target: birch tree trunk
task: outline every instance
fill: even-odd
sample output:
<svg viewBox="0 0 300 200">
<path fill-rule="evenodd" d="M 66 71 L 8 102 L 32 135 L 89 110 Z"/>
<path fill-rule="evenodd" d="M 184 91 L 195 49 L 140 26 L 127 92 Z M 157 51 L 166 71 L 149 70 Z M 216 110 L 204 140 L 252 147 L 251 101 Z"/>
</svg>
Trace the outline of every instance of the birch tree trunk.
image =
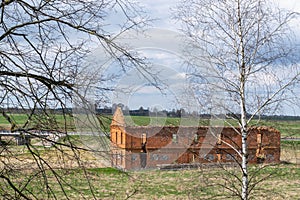
<svg viewBox="0 0 300 200">
<path fill-rule="evenodd" d="M 242 146 L 241 152 L 242 158 L 242 164 L 241 162 L 242 170 L 242 192 L 241 199 L 246 200 L 248 199 L 248 174 L 248 170 L 247 166 L 248 160 L 248 155 L 247 138 L 248 132 L 247 127 L 246 108 L 245 103 L 245 99 L 244 90 L 245 92 L 244 86 L 244 82 L 242 77 L 241 82 L 241 100 L 240 104 L 241 110 L 241 122 L 240 126 L 241 130 Z"/>
<path fill-rule="evenodd" d="M 240 109 L 241 117 L 240 122 L 242 146 L 241 152 L 242 160 L 241 167 L 242 165 L 242 188 L 241 199 L 243 200 L 247 200 L 248 198 L 248 186 L 249 188 L 248 179 L 248 167 L 247 169 L 248 157 L 247 136 L 248 136 L 247 125 L 248 127 L 247 121 L 247 117 L 245 92 L 246 76 L 247 76 L 246 71 L 246 65 L 245 61 L 246 59 L 245 54 L 244 33 L 244 28 L 242 23 L 241 2 L 237 0 L 237 11 L 238 31 L 239 43 L 239 47 L 236 52 L 239 52 L 237 57 L 241 58 L 240 64 L 238 66 L 240 73 L 241 78 L 240 79 Z"/>
</svg>

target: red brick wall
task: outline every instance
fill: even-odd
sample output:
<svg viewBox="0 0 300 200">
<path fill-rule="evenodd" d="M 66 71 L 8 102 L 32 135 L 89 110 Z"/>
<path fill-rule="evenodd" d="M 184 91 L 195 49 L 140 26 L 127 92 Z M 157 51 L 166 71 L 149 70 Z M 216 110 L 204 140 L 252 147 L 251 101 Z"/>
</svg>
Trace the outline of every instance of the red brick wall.
<svg viewBox="0 0 300 200">
<path fill-rule="evenodd" d="M 152 168 L 162 164 L 183 163 L 198 162 L 202 163 L 217 162 L 234 162 L 234 158 L 240 161 L 238 154 L 228 144 L 239 150 L 241 146 L 241 136 L 232 128 L 228 127 L 212 129 L 208 127 L 170 127 L 128 127 L 124 128 L 120 126 L 115 125 L 111 127 L 111 136 L 112 146 L 120 148 L 120 151 L 116 150 L 112 153 L 112 162 L 113 166 L 118 166 L 125 169 L 140 169 L 143 164 L 145 168 Z M 260 158 L 264 158 L 264 162 L 280 162 L 280 132 L 274 129 L 266 127 L 255 127 L 250 129 L 247 142 L 249 150 L 249 163 L 257 163 Z M 147 143 L 146 145 L 147 153 L 142 154 L 142 134 L 147 134 Z M 200 152 L 206 152 L 206 155 L 200 155 Z M 174 139 L 173 134 L 176 134 L 177 138 Z M 214 136 L 209 133 L 214 133 Z M 217 139 L 220 138 L 221 142 Z"/>
</svg>

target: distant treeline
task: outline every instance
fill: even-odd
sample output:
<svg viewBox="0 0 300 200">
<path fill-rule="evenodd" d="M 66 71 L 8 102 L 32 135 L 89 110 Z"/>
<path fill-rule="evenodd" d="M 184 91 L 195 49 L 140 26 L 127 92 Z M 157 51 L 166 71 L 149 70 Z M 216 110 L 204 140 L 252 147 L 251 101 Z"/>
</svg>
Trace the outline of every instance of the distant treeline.
<svg viewBox="0 0 300 200">
<path fill-rule="evenodd" d="M 230 114 L 213 116 L 209 114 L 198 114 L 197 112 L 189 113 L 187 112 L 183 109 L 174 109 L 170 111 L 166 110 L 154 110 L 150 111 L 149 109 L 145 109 L 142 107 L 136 110 L 131 110 L 126 107 L 122 106 L 121 106 L 124 115 L 139 116 L 159 116 L 164 117 L 162 116 L 173 117 L 177 117 L 192 116 L 199 117 L 203 119 L 209 119 L 213 117 L 224 118 L 238 118 L 241 116 L 238 114 Z M 277 115 L 261 115 L 259 116 L 255 116 L 254 119 L 275 120 L 289 120 L 291 121 L 300 120 L 300 116 Z M 31 109 L 9 108 L 4 108 L 1 110 L 8 113 L 17 114 L 29 114 L 33 111 Z M 116 109 L 117 106 L 113 105 L 113 107 L 111 107 L 99 108 L 95 109 L 96 114 L 103 115 L 112 115 Z M 55 114 L 72 114 L 72 108 L 60 108 L 56 109 L 47 109 L 48 112 Z M 35 113 L 38 114 L 43 112 L 43 110 L 41 109 L 35 109 Z M 248 119 L 251 115 L 252 114 L 248 114 Z"/>
</svg>

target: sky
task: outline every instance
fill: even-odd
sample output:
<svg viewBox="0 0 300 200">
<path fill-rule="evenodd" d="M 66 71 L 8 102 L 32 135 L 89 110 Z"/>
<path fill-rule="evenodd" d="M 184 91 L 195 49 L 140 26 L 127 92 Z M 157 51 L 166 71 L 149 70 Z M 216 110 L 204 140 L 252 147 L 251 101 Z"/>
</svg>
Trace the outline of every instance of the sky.
<svg viewBox="0 0 300 200">
<path fill-rule="evenodd" d="M 147 77 L 137 74 L 140 72 L 134 71 L 130 71 L 119 79 L 116 84 L 118 90 L 111 95 L 111 103 L 122 103 L 132 109 L 137 109 L 141 106 L 152 109 L 157 108 L 162 110 L 165 109 L 169 110 L 173 109 L 185 108 L 193 110 L 200 106 L 198 103 L 187 101 L 187 97 L 191 91 L 182 86 L 187 86 L 186 79 L 186 74 L 184 73 L 183 64 L 184 59 L 178 55 L 180 42 L 175 35 L 180 34 L 179 28 L 180 24 L 175 22 L 171 17 L 172 15 L 172 10 L 176 5 L 176 1 L 172 0 L 140 0 L 140 3 L 151 18 L 155 19 L 151 24 L 151 28 L 150 32 L 145 32 L 152 36 L 152 41 L 147 41 L 147 37 L 143 36 L 135 40 L 127 41 L 133 46 L 134 50 L 138 50 L 141 55 L 153 61 L 153 72 L 158 74 L 160 79 L 167 85 L 169 85 L 169 88 L 162 86 L 160 89 L 147 83 Z M 275 2 L 280 7 L 300 13 L 300 0 L 275 0 Z M 293 112 L 289 108 L 285 108 L 286 114 L 290 114 Z M 130 90 L 125 93 L 123 92 L 125 87 L 130 88 Z M 170 37 L 164 38 L 163 36 L 166 32 Z M 298 23 L 295 24 L 295 28 L 299 28 Z M 300 30 L 296 30 L 297 34 L 300 34 Z M 297 111 L 296 115 L 300 115 L 300 112 Z M 196 99 L 192 98 L 192 101 L 197 101 Z"/>
<path fill-rule="evenodd" d="M 158 19 L 153 24 L 154 27 L 160 28 L 164 28 L 173 30 L 177 31 L 180 25 L 174 24 L 174 20 L 170 19 L 172 18 L 172 11 L 177 4 L 178 1 L 174 0 L 140 0 L 140 4 L 144 7 L 149 14 L 151 18 L 156 19 Z M 300 14 L 300 1 L 298 0 L 274 0 L 275 4 L 277 4 L 279 7 L 294 11 L 295 12 L 299 12 Z"/>
</svg>

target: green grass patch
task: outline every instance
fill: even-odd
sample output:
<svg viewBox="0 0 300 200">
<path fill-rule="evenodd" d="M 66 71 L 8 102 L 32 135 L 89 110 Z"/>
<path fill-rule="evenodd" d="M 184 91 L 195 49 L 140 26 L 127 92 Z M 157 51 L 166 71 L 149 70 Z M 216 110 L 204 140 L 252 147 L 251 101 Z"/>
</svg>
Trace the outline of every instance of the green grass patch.
<svg viewBox="0 0 300 200">
<path fill-rule="evenodd" d="M 31 116 L 28 114 L 7 114 L 11 121 L 11 123 L 2 115 L 0 115 L 0 127 L 3 129 L 20 128 L 26 128 L 47 129 L 52 130 L 56 129 L 61 130 L 67 130 L 71 131 L 75 130 L 75 126 L 74 124 L 73 117 L 70 115 L 55 114 L 51 115 L 37 114 Z"/>
<path fill-rule="evenodd" d="M 53 192 L 49 194 L 51 198 L 63 199 L 67 199 L 64 195 L 65 192 L 71 199 L 105 199 L 125 199 L 131 197 L 131 199 L 216 199 L 217 197 L 223 199 L 231 195 L 230 191 L 226 190 L 225 186 L 237 187 L 239 190 L 239 182 L 232 177 L 229 173 L 240 176 L 240 171 L 236 168 L 229 168 L 225 171 L 217 168 L 174 171 L 156 171 L 158 170 L 131 172 L 125 173 L 112 168 L 95 168 L 86 170 L 80 169 L 73 169 L 57 170 L 55 175 L 50 171 L 46 171 L 47 181 Z M 272 199 L 280 197 L 279 199 L 297 199 L 300 189 L 298 186 L 300 178 L 300 168 L 294 165 L 280 165 L 276 166 L 270 166 L 259 168 L 263 166 L 251 166 L 249 171 L 250 175 L 256 174 L 256 178 L 251 181 L 257 181 L 271 174 L 269 178 L 258 184 L 256 189 L 252 194 L 254 199 L 263 199 L 266 197 Z M 24 190 L 29 195 L 30 192 L 34 193 L 38 199 L 47 199 L 47 188 L 43 180 L 43 175 L 35 172 L 25 173 L 18 172 L 12 178 L 17 186 L 22 188 L 27 180 L 32 179 Z M 0 195 L 6 194 L 7 197 L 14 197 L 15 194 L 4 181 L 0 183 Z M 57 182 L 59 180 L 64 190 L 64 193 L 60 186 Z M 232 195 L 230 199 L 239 199 Z"/>
<path fill-rule="evenodd" d="M 179 126 L 179 125 L 186 126 L 206 126 L 212 123 L 216 123 L 220 125 L 229 126 L 229 125 L 238 126 L 237 121 L 228 119 L 225 122 L 208 119 L 197 119 L 198 121 L 193 120 L 186 118 L 165 117 L 161 117 L 137 116 L 125 116 L 125 120 L 129 125 L 138 126 Z M 300 138 L 300 121 L 296 120 L 258 120 L 254 120 L 249 124 L 252 126 L 267 126 L 272 127 L 278 129 L 281 133 L 281 137 L 296 137 Z M 67 115 L 62 115 L 56 114 L 48 118 L 45 116 L 35 116 L 36 119 L 31 122 L 28 126 L 38 126 L 51 128 L 64 129 L 66 128 L 69 131 L 76 131 L 76 127 L 74 121 L 74 117 Z M 112 118 L 112 115 L 97 115 L 98 120 L 97 129 L 98 129 L 104 132 L 109 132 Z M 25 114 L 11 114 L 9 115 L 17 126 L 21 127 L 25 124 L 29 117 Z M 9 129 L 11 125 L 9 123 L 1 114 L 0 119 L 0 127 L 4 128 Z M 85 130 L 87 131 L 92 130 L 88 127 L 84 127 L 80 130 Z M 88 118 L 85 116 L 74 116 L 77 117 L 82 117 L 83 121 Z M 93 130 L 96 127 L 92 127 Z"/>
<path fill-rule="evenodd" d="M 96 199 L 125 199 L 132 195 L 132 199 L 215 199 L 217 198 L 226 199 L 229 191 L 221 184 L 229 185 L 233 183 L 233 186 L 239 188 L 238 181 L 228 174 L 233 174 L 240 177 L 240 171 L 236 168 L 229 168 L 226 174 L 224 170 L 215 168 L 207 169 L 172 171 L 160 171 L 156 170 L 129 172 L 125 173 L 119 170 L 112 168 L 106 168 L 76 169 L 67 168 L 56 170 L 58 177 L 55 177 L 51 171 L 46 170 L 47 181 L 54 192 L 48 197 L 54 199 L 54 193 L 57 199 L 68 199 L 64 196 L 64 192 L 68 195 L 70 199 L 93 199 L 93 193 Z M 292 164 L 281 164 L 283 165 L 269 166 L 258 171 L 257 176 L 253 181 L 257 181 L 271 174 L 269 178 L 258 185 L 258 190 L 253 193 L 255 199 L 270 199 L 277 198 L 280 193 L 280 199 L 296 199 L 300 193 L 299 183 L 300 177 L 300 170 L 299 166 Z M 37 196 L 37 199 L 47 199 L 48 194 L 43 175 L 39 170 L 29 170 L 25 170 L 9 171 L 8 173 L 14 184 L 21 188 L 25 187 L 25 183 L 30 180 L 29 184 L 26 186 L 27 194 L 31 192 Z M 37 147 L 34 151 L 45 158 L 50 163 L 56 162 L 58 157 L 62 156 L 53 147 L 49 148 Z M 27 149 L 21 146 L 13 146 L 8 150 L 20 160 L 25 160 L 32 159 Z M 6 195 L 8 199 L 18 199 L 5 181 L 0 182 L 0 198 Z M 294 152 L 294 147 L 300 149 L 300 141 L 281 141 L 282 151 Z M 70 141 L 74 143 L 81 140 L 80 136 L 69 136 L 63 140 L 62 138 L 61 142 L 66 142 Z M 250 175 L 258 170 L 261 165 L 257 166 L 250 166 Z M 83 136 L 88 140 L 94 141 L 93 136 Z M 65 191 L 63 192 L 57 181 L 59 180 Z M 63 152 L 70 156 L 72 152 Z M 229 199 L 237 199 L 234 196 Z M 65 155 L 64 160 L 69 156 Z"/>
<path fill-rule="evenodd" d="M 88 169 L 88 171 L 99 174 L 112 175 L 116 175 L 126 173 L 122 171 L 115 168 L 108 167 L 106 168 L 96 168 Z"/>
<path fill-rule="evenodd" d="M 290 140 L 283 140 L 282 142 L 281 140 L 281 145 L 284 146 L 298 146 L 300 149 L 300 141 Z"/>
</svg>

